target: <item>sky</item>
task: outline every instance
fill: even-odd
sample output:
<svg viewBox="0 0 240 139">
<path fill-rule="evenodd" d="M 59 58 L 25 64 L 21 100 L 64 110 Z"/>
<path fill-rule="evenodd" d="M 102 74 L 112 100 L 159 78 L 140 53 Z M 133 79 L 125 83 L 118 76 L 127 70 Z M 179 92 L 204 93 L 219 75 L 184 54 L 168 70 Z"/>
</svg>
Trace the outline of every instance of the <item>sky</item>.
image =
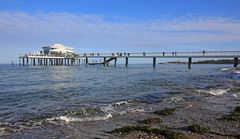
<svg viewBox="0 0 240 139">
<path fill-rule="evenodd" d="M 18 0 L 0 0 L 0 63 L 9 63 L 13 60 L 17 61 L 20 54 L 41 50 L 41 47 L 50 45 L 56 43 L 60 43 L 74 48 L 77 53 L 93 52 L 130 52 L 181 51 L 200 51 L 204 50 L 209 51 L 224 50 L 233 51 L 240 50 L 240 0 L 26 0 L 22 1 Z"/>
</svg>

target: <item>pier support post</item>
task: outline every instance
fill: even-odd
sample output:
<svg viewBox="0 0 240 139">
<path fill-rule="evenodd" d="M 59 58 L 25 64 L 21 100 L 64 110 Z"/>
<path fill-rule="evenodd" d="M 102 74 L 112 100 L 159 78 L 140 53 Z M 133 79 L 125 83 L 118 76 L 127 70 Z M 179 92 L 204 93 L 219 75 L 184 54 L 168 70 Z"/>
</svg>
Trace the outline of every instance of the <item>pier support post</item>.
<svg viewBox="0 0 240 139">
<path fill-rule="evenodd" d="M 128 67 L 128 57 L 126 57 L 125 62 L 125 67 Z"/>
<path fill-rule="evenodd" d="M 87 56 L 85 62 L 86 66 L 88 66 L 88 58 Z"/>
<path fill-rule="evenodd" d="M 44 66 L 46 66 L 46 58 L 44 58 Z"/>
<path fill-rule="evenodd" d="M 58 64 L 55 65 L 59 66 L 59 59 L 56 59 L 56 63 Z"/>
<path fill-rule="evenodd" d="M 41 60 L 39 62 L 41 67 L 42 65 L 42 58 L 38 59 Z"/>
<path fill-rule="evenodd" d="M 33 58 L 33 66 L 35 66 L 35 58 Z"/>
<path fill-rule="evenodd" d="M 105 68 L 106 65 L 106 57 L 104 57 L 104 61 L 103 64 Z"/>
<path fill-rule="evenodd" d="M 234 67 L 237 67 L 238 65 L 238 57 L 235 57 L 234 60 Z"/>
<path fill-rule="evenodd" d="M 22 61 L 24 67 L 25 65 L 25 58 L 23 56 Z"/>
<path fill-rule="evenodd" d="M 190 70 L 191 69 L 192 59 L 190 56 L 188 59 L 188 69 Z"/>
<path fill-rule="evenodd" d="M 153 57 L 153 67 L 156 67 L 156 57 Z"/>
<path fill-rule="evenodd" d="M 28 60 L 28 57 L 26 63 L 28 67 L 29 58 Z"/>
<path fill-rule="evenodd" d="M 114 61 L 114 65 L 116 68 L 117 62 L 117 58 L 115 58 Z"/>
<path fill-rule="evenodd" d="M 71 62 L 71 66 L 73 66 L 73 62 L 74 62 L 72 57 Z"/>
</svg>

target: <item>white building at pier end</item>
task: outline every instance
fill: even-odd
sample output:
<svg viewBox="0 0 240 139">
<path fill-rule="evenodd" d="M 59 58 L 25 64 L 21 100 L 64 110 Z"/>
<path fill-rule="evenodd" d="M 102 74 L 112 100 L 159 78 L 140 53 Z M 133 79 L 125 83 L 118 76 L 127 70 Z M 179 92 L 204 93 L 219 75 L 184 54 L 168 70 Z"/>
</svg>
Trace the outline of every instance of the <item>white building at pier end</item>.
<svg viewBox="0 0 240 139">
<path fill-rule="evenodd" d="M 52 44 L 54 45 L 45 46 L 47 47 L 42 47 L 43 49 L 43 53 L 46 55 L 51 55 L 66 54 L 74 54 L 74 49 L 70 47 L 66 46 L 62 44 Z"/>
</svg>

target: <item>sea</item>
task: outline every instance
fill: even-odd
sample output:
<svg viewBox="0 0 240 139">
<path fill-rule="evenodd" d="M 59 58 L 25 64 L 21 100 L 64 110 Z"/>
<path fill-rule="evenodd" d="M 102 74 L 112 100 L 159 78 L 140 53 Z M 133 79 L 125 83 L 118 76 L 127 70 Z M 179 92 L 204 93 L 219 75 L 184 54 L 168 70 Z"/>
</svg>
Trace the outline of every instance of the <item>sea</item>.
<svg viewBox="0 0 240 139">
<path fill-rule="evenodd" d="M 217 64 L 219 65 L 210 64 L 192 65 L 190 71 L 185 64 L 160 64 L 153 68 L 151 64 L 130 64 L 128 68 L 120 64 L 115 67 L 113 66 L 105 67 L 97 65 L 85 66 L 32 66 L 6 65 L 2 64 L 0 67 L 0 138 L 72 138 L 72 133 L 75 129 L 70 128 L 72 123 L 81 125 L 76 136 L 86 138 L 107 138 L 108 134 L 104 130 L 110 130 L 116 122 L 114 118 L 122 119 L 118 123 L 128 122 L 122 118 L 124 115 L 152 111 L 155 103 L 166 100 L 177 101 L 186 101 L 196 96 L 215 96 L 219 97 L 224 96 L 228 96 L 235 100 L 240 100 L 240 72 L 233 69 L 231 65 Z M 93 126 L 101 126 L 101 122 L 107 122 L 108 126 L 100 131 L 96 130 Z M 55 129 L 63 131 L 59 134 Z M 83 129 L 86 127 L 91 127 L 86 130 Z M 194 101 L 199 101 L 195 97 Z M 165 103 L 165 107 L 169 103 Z M 98 137 L 93 136 L 98 134 Z"/>
</svg>

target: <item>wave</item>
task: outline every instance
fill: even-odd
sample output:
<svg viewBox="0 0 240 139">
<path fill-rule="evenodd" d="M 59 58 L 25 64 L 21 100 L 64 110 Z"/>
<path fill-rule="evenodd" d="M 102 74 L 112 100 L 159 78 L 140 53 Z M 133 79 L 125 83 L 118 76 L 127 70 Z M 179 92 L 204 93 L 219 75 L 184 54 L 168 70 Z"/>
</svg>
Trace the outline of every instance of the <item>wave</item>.
<svg viewBox="0 0 240 139">
<path fill-rule="evenodd" d="M 211 89 L 209 90 L 196 90 L 200 93 L 205 93 L 210 94 L 216 96 L 222 95 L 226 93 L 229 93 L 227 92 L 231 89 Z"/>
<path fill-rule="evenodd" d="M 114 103 L 118 106 L 123 105 L 127 105 L 128 103 L 128 101 L 122 101 Z"/>
<path fill-rule="evenodd" d="M 133 103 L 130 99 L 130 101 L 123 101 L 117 102 L 113 104 L 109 104 L 95 108 L 97 107 L 91 108 L 85 108 L 79 111 L 67 111 L 64 115 L 47 119 L 46 121 L 50 122 L 63 121 L 67 123 L 74 122 L 78 122 L 95 121 L 106 120 L 113 117 L 113 115 L 122 115 L 128 113 L 140 112 L 144 112 L 145 111 L 141 108 L 136 107 L 136 105 L 130 105 Z"/>
<path fill-rule="evenodd" d="M 180 97 L 168 97 L 162 100 L 165 102 L 170 103 L 177 103 L 185 100 L 183 98 L 179 96 Z"/>
<path fill-rule="evenodd" d="M 233 73 L 240 74 L 240 71 L 238 70 L 237 70 Z"/>
<path fill-rule="evenodd" d="M 25 129 L 33 128 L 38 126 L 42 126 L 43 123 L 58 124 L 76 122 L 83 122 L 100 121 L 104 121 L 114 117 L 114 116 L 127 114 L 130 113 L 145 112 L 143 108 L 137 103 L 141 103 L 140 102 L 136 102 L 134 101 L 131 100 L 127 101 L 122 101 L 110 104 L 103 105 L 90 107 L 81 108 L 73 110 L 68 110 L 59 114 L 60 115 L 53 115 L 49 117 L 39 118 L 35 120 L 30 120 L 19 122 L 15 122 L 14 124 L 8 123 L 1 123 L 0 121 L 0 137 L 3 136 L 15 133 Z"/>
<path fill-rule="evenodd" d="M 33 121 L 29 121 L 27 122 L 21 122 L 11 123 L 7 122 L 1 123 L 0 121 L 0 137 L 9 135 L 23 130 L 26 129 L 32 128 L 36 126 L 41 125 L 41 123 L 37 122 L 33 123 Z"/>
<path fill-rule="evenodd" d="M 237 98 L 240 98 L 239 95 L 240 97 L 240 93 L 235 93 L 230 96 Z"/>
<path fill-rule="evenodd" d="M 234 69 L 232 68 L 222 68 L 221 71 L 228 71 Z"/>
<path fill-rule="evenodd" d="M 221 71 L 226 72 L 238 74 L 240 74 L 240 70 L 238 70 L 234 68 L 222 68 Z"/>
<path fill-rule="evenodd" d="M 120 101 L 113 104 L 109 104 L 101 107 L 100 109 L 104 112 L 109 113 L 118 113 L 118 110 L 122 108 L 128 108 L 128 105 L 131 104 L 131 100 L 127 101 Z"/>
<path fill-rule="evenodd" d="M 95 121 L 106 120 L 112 117 L 112 116 L 111 112 L 110 114 L 103 116 L 91 117 L 81 118 L 75 117 L 65 116 L 61 116 L 47 119 L 47 121 L 63 121 L 67 123 L 74 122 L 82 122 L 91 121 Z"/>
</svg>

